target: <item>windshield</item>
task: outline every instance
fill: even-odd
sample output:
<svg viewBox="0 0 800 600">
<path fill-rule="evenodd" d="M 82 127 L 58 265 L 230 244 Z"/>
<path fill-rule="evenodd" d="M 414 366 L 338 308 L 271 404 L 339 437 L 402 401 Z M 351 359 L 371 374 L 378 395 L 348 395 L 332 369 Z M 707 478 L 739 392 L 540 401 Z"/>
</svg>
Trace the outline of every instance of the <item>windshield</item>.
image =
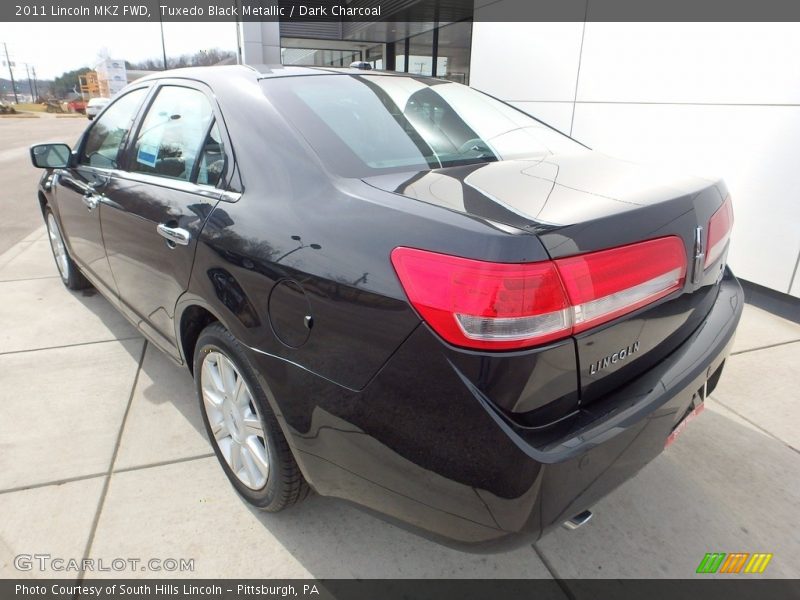
<svg viewBox="0 0 800 600">
<path fill-rule="evenodd" d="M 310 76 L 264 79 L 263 86 L 266 94 L 311 145 L 329 169 L 346 177 L 363 177 L 391 172 L 429 169 L 519 158 L 540 159 L 551 153 L 573 152 L 584 148 L 569 138 L 514 108 L 466 86 L 451 82 L 387 75 L 316 75 Z"/>
</svg>

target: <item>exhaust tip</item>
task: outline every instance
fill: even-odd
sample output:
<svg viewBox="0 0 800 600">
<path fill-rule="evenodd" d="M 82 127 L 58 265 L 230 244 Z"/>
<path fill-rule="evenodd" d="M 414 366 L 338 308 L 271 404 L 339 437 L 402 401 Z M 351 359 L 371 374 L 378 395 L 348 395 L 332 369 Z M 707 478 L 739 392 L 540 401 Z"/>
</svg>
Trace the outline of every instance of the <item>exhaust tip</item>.
<svg viewBox="0 0 800 600">
<path fill-rule="evenodd" d="M 593 515 L 592 511 L 586 510 L 574 516 L 570 519 L 564 522 L 563 525 L 566 529 L 571 530 L 576 530 L 590 521 Z"/>
</svg>

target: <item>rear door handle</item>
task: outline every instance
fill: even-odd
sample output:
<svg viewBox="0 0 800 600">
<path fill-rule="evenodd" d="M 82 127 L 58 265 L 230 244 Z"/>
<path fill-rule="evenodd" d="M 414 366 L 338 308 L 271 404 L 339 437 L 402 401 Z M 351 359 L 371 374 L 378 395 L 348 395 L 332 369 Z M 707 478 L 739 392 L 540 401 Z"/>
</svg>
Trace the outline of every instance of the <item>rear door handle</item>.
<svg viewBox="0 0 800 600">
<path fill-rule="evenodd" d="M 171 227 L 163 223 L 157 224 L 157 230 L 158 234 L 165 238 L 172 247 L 176 245 L 188 245 L 191 237 L 190 232 L 185 229 L 177 227 Z"/>
</svg>

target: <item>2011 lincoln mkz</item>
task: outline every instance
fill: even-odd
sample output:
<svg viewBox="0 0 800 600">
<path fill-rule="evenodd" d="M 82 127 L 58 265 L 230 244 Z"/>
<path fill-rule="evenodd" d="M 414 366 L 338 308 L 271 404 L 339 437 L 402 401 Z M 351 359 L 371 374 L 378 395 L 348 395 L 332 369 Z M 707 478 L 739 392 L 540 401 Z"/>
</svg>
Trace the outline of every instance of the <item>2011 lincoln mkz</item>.
<svg viewBox="0 0 800 600">
<path fill-rule="evenodd" d="M 103 110 L 73 147 L 45 143 L 30 149 L 33 163 L 45 170 L 37 193 L 60 275 L 72 291 L 92 284 L 160 350 L 192 371 L 206 430 L 223 470 L 244 500 L 269 512 L 287 508 L 313 491 L 350 500 L 442 541 L 478 550 L 503 548 L 535 538 L 554 525 L 584 523 L 592 505 L 660 454 L 696 413 L 719 379 L 743 308 L 743 291 L 725 263 L 734 212 L 724 182 L 679 176 L 600 155 L 516 108 L 456 82 L 359 69 L 229 66 L 170 71 L 133 82 Z"/>
</svg>

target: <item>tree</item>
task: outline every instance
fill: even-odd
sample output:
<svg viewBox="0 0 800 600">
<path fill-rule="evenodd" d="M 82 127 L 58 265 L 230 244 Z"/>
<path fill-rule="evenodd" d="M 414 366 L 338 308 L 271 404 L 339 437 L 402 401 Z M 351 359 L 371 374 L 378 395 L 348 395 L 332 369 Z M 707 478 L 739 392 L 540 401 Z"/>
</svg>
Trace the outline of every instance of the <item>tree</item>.
<svg viewBox="0 0 800 600">
<path fill-rule="evenodd" d="M 201 50 L 193 54 L 186 54 L 175 57 L 168 57 L 167 64 L 169 69 L 195 66 L 208 66 L 217 64 L 225 60 L 230 60 L 235 58 L 235 53 L 231 51 L 215 48 Z M 151 59 L 153 58 L 138 62 L 130 62 L 126 61 L 126 68 L 133 70 L 145 70 L 149 71 L 162 70 L 164 62 L 160 59 Z"/>
<path fill-rule="evenodd" d="M 79 77 L 92 70 L 88 66 L 82 68 L 66 72 L 54 79 L 50 89 L 52 94 L 59 98 L 63 98 L 73 93 L 73 90 L 79 90 Z"/>
</svg>

